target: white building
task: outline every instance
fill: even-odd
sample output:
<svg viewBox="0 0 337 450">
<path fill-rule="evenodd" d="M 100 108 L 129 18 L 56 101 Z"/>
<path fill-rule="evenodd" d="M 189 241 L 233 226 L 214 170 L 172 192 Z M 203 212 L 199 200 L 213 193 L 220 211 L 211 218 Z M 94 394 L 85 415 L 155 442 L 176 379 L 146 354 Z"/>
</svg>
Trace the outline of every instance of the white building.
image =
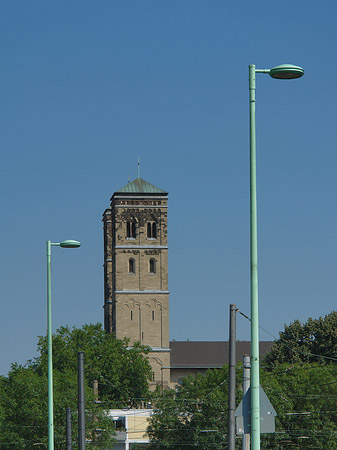
<svg viewBox="0 0 337 450">
<path fill-rule="evenodd" d="M 132 450 L 132 444 L 137 444 L 137 446 L 149 444 L 149 438 L 147 434 L 148 421 L 153 412 L 153 409 L 116 409 L 109 411 L 109 416 L 113 418 L 115 425 L 117 442 L 113 444 L 113 450 Z"/>
</svg>

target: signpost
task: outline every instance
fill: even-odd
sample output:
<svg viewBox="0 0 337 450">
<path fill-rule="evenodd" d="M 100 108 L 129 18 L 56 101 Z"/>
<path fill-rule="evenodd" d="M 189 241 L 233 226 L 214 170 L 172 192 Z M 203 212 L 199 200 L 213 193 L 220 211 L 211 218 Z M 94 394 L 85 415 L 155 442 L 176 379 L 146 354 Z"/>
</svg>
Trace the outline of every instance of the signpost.
<svg viewBox="0 0 337 450">
<path fill-rule="evenodd" d="M 237 434 L 251 434 L 251 417 L 250 413 L 251 409 L 251 398 L 250 387 L 245 394 L 243 398 L 235 412 L 236 420 L 236 430 Z M 260 433 L 275 433 L 275 420 L 276 412 L 263 390 L 260 385 Z"/>
</svg>

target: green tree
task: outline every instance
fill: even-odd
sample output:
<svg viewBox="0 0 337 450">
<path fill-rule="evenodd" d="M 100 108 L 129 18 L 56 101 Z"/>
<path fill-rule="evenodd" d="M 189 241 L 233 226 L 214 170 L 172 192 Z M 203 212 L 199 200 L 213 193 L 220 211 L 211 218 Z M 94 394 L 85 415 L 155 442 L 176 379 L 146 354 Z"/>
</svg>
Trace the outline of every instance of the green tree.
<svg viewBox="0 0 337 450">
<path fill-rule="evenodd" d="M 127 340 L 120 341 L 104 332 L 100 324 L 95 325 L 84 325 L 81 329 L 64 327 L 60 328 L 53 337 L 54 415 L 55 450 L 65 450 L 66 408 L 71 407 L 73 414 L 73 448 L 76 449 L 77 431 L 77 351 L 85 351 L 86 427 L 88 443 L 88 449 L 104 449 L 112 447 L 114 430 L 113 423 L 106 413 L 110 406 L 124 406 L 132 400 L 147 395 L 148 391 L 147 380 L 151 372 L 150 366 L 144 355 L 147 349 L 137 345 L 130 349 Z M 38 346 L 41 355 L 24 366 L 13 364 L 8 376 L 0 378 L 0 450 L 17 450 L 37 448 L 46 448 L 48 440 L 47 354 L 47 345 L 46 338 L 40 338 Z M 92 383 L 95 378 L 99 381 L 99 402 L 95 401 Z"/>
<path fill-rule="evenodd" d="M 273 368 L 261 368 L 260 375 L 261 384 L 277 413 L 276 422 L 276 433 L 261 434 L 261 449 L 275 450 L 294 449 L 337 449 L 337 409 L 335 405 L 337 397 L 334 392 L 337 387 L 337 372 L 334 364 L 321 365 L 317 363 L 302 363 L 300 364 L 283 364 Z M 151 450 L 173 449 L 186 450 L 191 447 L 199 449 L 227 449 L 228 370 L 225 366 L 221 371 L 208 371 L 205 377 L 199 376 L 194 379 L 190 377 L 184 380 L 178 392 L 171 390 L 165 391 L 163 396 L 157 395 L 154 399 L 154 413 L 150 421 L 149 432 L 151 439 Z M 237 406 L 242 399 L 242 365 L 237 365 Z M 241 439 L 237 435 L 236 448 L 241 448 Z"/>
<path fill-rule="evenodd" d="M 302 324 L 299 320 L 296 320 L 289 325 L 285 325 L 284 331 L 280 332 L 280 338 L 275 341 L 271 350 L 267 355 L 265 359 L 265 363 L 272 366 L 284 363 L 318 362 L 322 363 L 326 362 L 337 361 L 337 312 L 334 311 L 329 314 L 318 319 L 309 318 L 306 323 Z"/>
<path fill-rule="evenodd" d="M 198 375 L 194 378 L 191 376 L 184 379 L 181 386 L 176 390 L 166 390 L 161 396 L 159 392 L 154 397 L 154 412 L 148 430 L 151 440 L 151 450 L 162 450 L 170 448 L 179 449 L 187 449 L 191 447 L 202 450 L 209 449 L 223 449 L 226 438 L 227 427 L 228 367 L 219 370 L 209 370 L 205 376 Z"/>
<path fill-rule="evenodd" d="M 261 384 L 277 413 L 276 422 L 276 433 L 262 435 L 262 448 L 275 449 L 337 449 L 337 411 L 335 405 L 337 397 L 335 393 L 337 386 L 337 373 L 335 365 L 331 364 L 326 365 L 303 363 L 290 365 L 285 363 L 272 370 L 261 370 Z"/>
<path fill-rule="evenodd" d="M 0 400 L 3 413 L 1 424 L 1 448 L 21 448 L 25 449 L 31 447 L 35 442 L 39 442 L 47 423 L 44 419 L 44 415 L 43 411 L 46 406 L 46 384 L 36 372 L 31 368 L 26 368 L 17 365 L 13 365 L 8 377 L 2 377 L 1 384 L 1 393 Z"/>
<path fill-rule="evenodd" d="M 97 380 L 99 384 L 99 400 L 109 402 L 111 407 L 117 407 L 131 400 L 135 402 L 148 395 L 148 382 L 152 374 L 148 359 L 143 356 L 148 353 L 149 348 L 136 343 L 131 348 L 127 339 L 120 340 L 102 330 L 102 324 L 97 324 L 86 324 L 81 328 L 60 327 L 53 336 L 53 368 L 62 372 L 77 370 L 77 353 L 82 350 L 85 355 L 85 379 L 88 385 L 92 386 L 93 380 Z M 33 363 L 37 371 L 47 371 L 47 337 L 40 337 L 38 344 L 40 355 Z"/>
<path fill-rule="evenodd" d="M 18 365 L 13 365 L 8 377 L 3 377 L 1 384 L 1 403 L 3 414 L 0 426 L 1 436 L 0 449 L 32 449 L 34 444 L 48 445 L 48 419 L 47 377 L 40 374 L 30 365 L 25 367 Z M 77 375 L 68 371 L 64 373 L 54 370 L 54 425 L 55 449 L 65 449 L 65 428 L 66 408 L 71 407 L 73 414 L 73 442 L 77 441 Z M 106 415 L 101 405 L 95 404 L 92 389 L 86 387 L 86 422 L 87 436 L 90 440 L 92 449 L 106 448 L 106 443 L 111 444 L 114 432 L 112 422 Z M 97 428 L 106 430 L 103 436 L 97 433 Z"/>
</svg>

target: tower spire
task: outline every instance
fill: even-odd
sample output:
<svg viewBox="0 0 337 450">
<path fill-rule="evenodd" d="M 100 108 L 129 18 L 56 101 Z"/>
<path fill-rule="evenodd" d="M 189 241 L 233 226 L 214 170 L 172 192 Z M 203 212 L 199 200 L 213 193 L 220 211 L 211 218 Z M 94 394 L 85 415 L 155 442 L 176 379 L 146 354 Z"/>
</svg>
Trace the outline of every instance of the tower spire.
<svg viewBox="0 0 337 450">
<path fill-rule="evenodd" d="M 138 156 L 138 165 L 137 163 L 138 169 L 138 178 L 140 178 L 140 156 Z"/>
</svg>

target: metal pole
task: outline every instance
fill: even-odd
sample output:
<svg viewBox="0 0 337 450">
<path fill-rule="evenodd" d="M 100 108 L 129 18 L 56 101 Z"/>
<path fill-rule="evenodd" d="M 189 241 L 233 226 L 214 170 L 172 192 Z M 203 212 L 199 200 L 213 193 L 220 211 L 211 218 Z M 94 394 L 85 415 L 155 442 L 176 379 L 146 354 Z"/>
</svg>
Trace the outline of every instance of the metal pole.
<svg viewBox="0 0 337 450">
<path fill-rule="evenodd" d="M 65 248 L 76 248 L 80 246 L 80 242 L 73 240 L 67 240 L 60 243 L 52 243 L 49 239 L 46 242 L 47 270 L 47 342 L 48 364 L 48 450 L 54 450 L 54 431 L 53 408 L 53 376 L 52 353 L 52 325 L 51 302 L 51 246 L 59 246 Z"/>
<path fill-rule="evenodd" d="M 72 450 L 72 432 L 71 413 L 71 408 L 67 408 L 66 411 L 66 450 Z"/>
<path fill-rule="evenodd" d="M 257 246 L 257 205 L 256 182 L 256 136 L 255 113 L 255 74 L 255 65 L 249 65 L 249 72 L 250 111 L 250 251 L 251 273 L 251 430 L 252 450 L 260 450 L 260 409 L 259 386 L 259 341 L 258 318 L 258 269 Z"/>
<path fill-rule="evenodd" d="M 48 450 L 54 450 L 54 437 L 53 414 L 53 380 L 52 357 L 52 332 L 51 309 L 51 241 L 48 240 L 46 243 L 47 263 L 47 322 L 48 360 Z"/>
<path fill-rule="evenodd" d="M 79 450 L 85 450 L 86 446 L 85 427 L 85 403 L 84 380 L 84 352 L 78 352 L 78 446 Z"/>
<path fill-rule="evenodd" d="M 248 390 L 250 386 L 250 359 L 249 355 L 244 355 L 243 358 L 243 402 L 245 402 L 245 395 Z M 243 435 L 242 446 L 242 450 L 249 450 L 250 446 L 250 434 L 245 434 Z M 246 410 L 245 405 L 243 405 L 243 411 L 245 412 Z"/>
<path fill-rule="evenodd" d="M 164 386 L 163 382 L 164 384 L 163 377 L 163 368 L 161 365 L 161 393 L 163 397 L 164 387 Z"/>
<path fill-rule="evenodd" d="M 229 344 L 229 379 L 228 402 L 228 450 L 235 450 L 235 399 L 236 377 L 236 309 L 237 311 L 236 304 L 230 304 L 230 321 Z"/>
</svg>

